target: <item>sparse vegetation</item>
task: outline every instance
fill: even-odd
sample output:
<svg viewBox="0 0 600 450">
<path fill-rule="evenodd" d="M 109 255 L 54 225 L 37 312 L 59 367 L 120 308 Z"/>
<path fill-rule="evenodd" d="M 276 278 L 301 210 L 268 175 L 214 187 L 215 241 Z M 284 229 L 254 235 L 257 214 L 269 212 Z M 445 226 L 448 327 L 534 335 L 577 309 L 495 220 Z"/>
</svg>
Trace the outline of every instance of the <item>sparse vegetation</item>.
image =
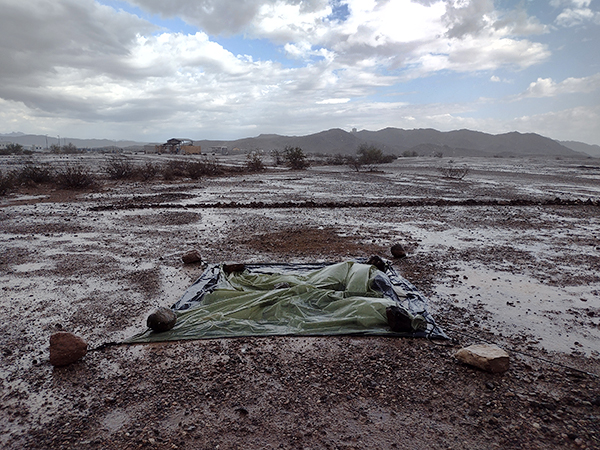
<svg viewBox="0 0 600 450">
<path fill-rule="evenodd" d="M 310 163 L 307 158 L 307 157 L 303 151 L 300 147 L 296 147 L 286 146 L 283 156 L 285 162 L 287 166 L 294 170 L 303 170 L 309 167 Z"/>
<path fill-rule="evenodd" d="M 110 179 L 116 180 L 131 179 L 135 177 L 138 173 L 133 163 L 127 158 L 123 156 L 112 156 L 107 159 L 106 165 L 103 168 L 105 173 L 107 174 Z"/>
<path fill-rule="evenodd" d="M 13 177 L 9 174 L 5 174 L 2 172 L 0 172 L 0 196 L 3 196 L 12 188 L 13 184 Z"/>
<path fill-rule="evenodd" d="M 28 161 L 22 168 L 14 173 L 14 178 L 17 183 L 29 185 L 33 184 L 48 183 L 54 180 L 55 176 L 53 168 L 46 164 L 37 164 L 32 161 Z"/>
<path fill-rule="evenodd" d="M 372 172 L 378 164 L 390 163 L 397 158 L 393 155 L 384 155 L 383 151 L 374 145 L 362 144 L 358 148 L 356 156 L 349 156 L 345 158 L 347 164 L 358 172 L 362 167 L 367 166 Z"/>
<path fill-rule="evenodd" d="M 185 173 L 189 178 L 196 179 L 200 178 L 202 176 L 211 176 L 218 175 L 223 173 L 223 169 L 215 160 L 211 160 L 204 158 L 200 160 L 190 161 L 185 163 Z"/>
<path fill-rule="evenodd" d="M 24 154 L 24 149 L 22 145 L 13 143 L 8 143 L 4 148 L 0 149 L 0 155 L 20 154 Z"/>
<path fill-rule="evenodd" d="M 332 165 L 346 165 L 348 162 L 348 157 L 339 153 L 333 155 L 328 157 L 326 160 L 327 164 Z"/>
<path fill-rule="evenodd" d="M 414 150 L 405 150 L 402 154 L 403 157 L 417 157 L 418 155 L 418 153 Z"/>
<path fill-rule="evenodd" d="M 144 181 L 148 181 L 156 178 L 159 173 L 161 169 L 159 165 L 148 161 L 143 166 L 139 168 L 138 172 L 140 177 Z"/>
<path fill-rule="evenodd" d="M 52 144 L 50 147 L 50 151 L 51 153 L 60 154 L 71 154 L 82 153 L 82 151 L 77 148 L 73 143 L 68 143 L 68 144 L 61 146 L 57 144 Z"/>
<path fill-rule="evenodd" d="M 57 172 L 56 176 L 56 180 L 59 186 L 66 189 L 83 189 L 91 187 L 95 185 L 97 181 L 96 178 L 89 167 L 79 164 L 77 165 L 69 166 Z"/>
<path fill-rule="evenodd" d="M 246 161 L 246 169 L 251 172 L 256 172 L 265 170 L 265 166 L 262 159 L 261 154 L 257 151 L 252 151 L 247 154 Z"/>
<path fill-rule="evenodd" d="M 438 170 L 444 178 L 448 178 L 462 180 L 469 172 L 469 167 L 465 165 L 459 166 L 455 166 L 449 163 L 449 165 L 437 168 Z"/>
<path fill-rule="evenodd" d="M 281 151 L 275 149 L 271 151 L 271 156 L 273 159 L 273 163 L 275 166 L 279 166 L 283 164 L 283 159 L 284 159 Z"/>
</svg>

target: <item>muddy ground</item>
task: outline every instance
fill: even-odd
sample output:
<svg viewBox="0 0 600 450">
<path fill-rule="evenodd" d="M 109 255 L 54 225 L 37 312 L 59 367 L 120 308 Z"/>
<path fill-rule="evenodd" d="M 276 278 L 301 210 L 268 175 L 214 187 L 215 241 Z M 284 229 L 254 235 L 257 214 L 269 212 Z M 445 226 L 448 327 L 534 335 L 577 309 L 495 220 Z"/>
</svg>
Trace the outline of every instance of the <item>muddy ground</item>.
<svg viewBox="0 0 600 450">
<path fill-rule="evenodd" d="M 263 173 L 167 182 L 104 182 L 100 188 L 82 192 L 65 192 L 46 186 L 26 186 L 0 199 L 1 367 L 0 444 L 3 448 L 62 449 L 396 449 L 515 449 L 600 448 L 600 176 L 599 160 L 457 159 L 471 169 L 463 180 L 444 179 L 437 167 L 450 161 L 434 158 L 403 158 L 374 172 L 355 173 L 343 167 L 313 167 L 306 171 L 269 170 Z M 98 348 L 105 342 L 119 341 L 144 329 L 146 316 L 158 306 L 171 306 L 203 271 L 203 264 L 183 265 L 181 255 L 191 248 L 198 248 L 207 262 L 334 262 L 377 254 L 390 260 L 395 268 L 429 297 L 432 314 L 453 340 L 444 342 L 376 337 L 246 338 Z M 464 345 L 493 342 L 511 353 L 510 371 L 493 375 L 458 363 L 452 355 Z M 83 360 L 64 368 L 53 368 L 48 361 L 48 336 L 63 329 L 87 339 L 91 350 Z M 389 248 L 399 242 L 409 250 L 408 258 L 393 260 Z"/>
</svg>

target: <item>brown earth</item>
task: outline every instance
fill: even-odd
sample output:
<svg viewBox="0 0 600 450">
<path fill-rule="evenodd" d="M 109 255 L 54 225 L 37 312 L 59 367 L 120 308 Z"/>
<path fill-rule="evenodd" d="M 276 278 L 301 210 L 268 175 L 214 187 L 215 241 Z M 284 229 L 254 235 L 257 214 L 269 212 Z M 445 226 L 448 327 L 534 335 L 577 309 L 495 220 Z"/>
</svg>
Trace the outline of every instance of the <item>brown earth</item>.
<svg viewBox="0 0 600 450">
<path fill-rule="evenodd" d="M 0 408 L 0 442 L 4 448 L 61 449 L 322 449 L 511 449 L 600 448 L 600 363 L 595 345 L 599 338 L 600 206 L 583 202 L 594 195 L 597 179 L 576 178 L 577 164 L 558 162 L 551 172 L 538 169 L 547 165 L 520 161 L 522 173 L 481 162 L 463 182 L 445 180 L 425 165 L 391 167 L 381 174 L 317 169 L 292 174 L 280 172 L 168 184 L 111 183 L 100 192 L 58 192 L 41 185 L 7 197 L 0 202 L 2 318 L 0 333 L 2 400 Z M 332 262 L 375 254 L 390 259 L 389 247 L 399 241 L 408 249 L 409 257 L 391 261 L 396 269 L 431 298 L 432 315 L 453 339 L 447 342 L 373 337 L 244 338 L 127 346 L 102 346 L 144 330 L 146 316 L 158 306 L 171 306 L 201 273 L 203 265 L 184 265 L 179 257 L 191 248 L 199 248 L 206 262 Z M 501 313 L 465 294 L 473 291 L 465 274 L 473 268 L 505 278 L 525 277 L 558 296 L 576 288 L 579 302 L 531 312 L 561 328 L 567 351 L 554 351 L 543 347 L 548 335 L 510 321 L 510 313 L 526 307 L 499 290 Z M 458 363 L 453 355 L 460 347 L 481 342 L 495 342 L 512 355 L 509 372 L 492 375 Z M 48 362 L 48 336 L 64 329 L 85 338 L 93 349 L 78 363 L 55 369 Z M 339 201 L 339 207 L 202 207 L 205 202 L 238 202 Z M 387 208 L 347 206 L 371 198 L 422 199 L 421 206 Z M 429 199 L 500 199 L 502 204 L 431 205 Z M 536 203 L 558 196 L 578 202 L 565 205 Z M 516 199 L 524 200 L 521 207 L 504 203 Z M 559 181 L 564 194 L 554 192 Z M 490 179 L 501 184 L 491 189 Z"/>
</svg>

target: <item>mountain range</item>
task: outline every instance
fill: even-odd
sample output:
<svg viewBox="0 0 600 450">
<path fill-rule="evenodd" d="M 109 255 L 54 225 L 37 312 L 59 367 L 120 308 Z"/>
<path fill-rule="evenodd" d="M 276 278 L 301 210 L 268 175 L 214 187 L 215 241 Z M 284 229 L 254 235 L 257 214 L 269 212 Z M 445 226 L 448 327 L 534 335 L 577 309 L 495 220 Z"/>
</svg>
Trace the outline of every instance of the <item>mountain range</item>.
<svg viewBox="0 0 600 450">
<path fill-rule="evenodd" d="M 215 140 L 194 140 L 194 145 L 201 145 L 205 153 L 212 147 L 225 146 L 231 149 L 238 148 L 244 150 L 261 149 L 267 151 L 277 149 L 282 150 L 287 146 L 302 148 L 307 153 L 334 154 L 355 154 L 361 144 L 374 145 L 387 154 L 416 154 L 421 155 L 509 157 L 516 156 L 585 157 L 591 156 L 600 157 L 600 146 L 571 141 L 557 141 L 537 134 L 513 132 L 495 135 L 466 129 L 444 132 L 432 129 L 418 129 L 408 130 L 396 128 L 386 128 L 378 131 L 365 130 L 348 132 L 341 129 L 332 129 L 305 136 L 285 136 L 273 134 L 262 134 L 258 136 L 229 141 Z M 122 140 L 118 141 L 105 139 L 81 139 L 61 138 L 61 145 L 71 143 L 80 148 L 119 147 L 133 150 L 140 149 L 148 143 Z M 42 148 L 58 143 L 58 139 L 40 135 L 28 135 L 20 133 L 13 133 L 6 135 L 0 135 L 2 141 L 18 143 L 25 146 L 35 145 Z"/>
</svg>

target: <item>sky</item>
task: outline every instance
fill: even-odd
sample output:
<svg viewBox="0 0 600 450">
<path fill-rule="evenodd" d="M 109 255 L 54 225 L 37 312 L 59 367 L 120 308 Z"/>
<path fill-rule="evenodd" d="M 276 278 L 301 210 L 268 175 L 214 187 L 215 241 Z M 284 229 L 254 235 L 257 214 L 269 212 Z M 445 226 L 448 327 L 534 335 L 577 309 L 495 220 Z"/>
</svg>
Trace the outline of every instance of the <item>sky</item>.
<svg viewBox="0 0 600 450">
<path fill-rule="evenodd" d="M 18 132 L 77 138 L 125 139 L 160 143 L 172 137 L 229 140 L 263 134 L 306 135 L 333 128 L 377 130 L 388 127 L 409 129 L 432 128 L 443 131 L 469 129 L 494 134 L 516 131 L 600 145 L 600 0 L 90 0 L 0 0 L 0 133 Z"/>
</svg>

